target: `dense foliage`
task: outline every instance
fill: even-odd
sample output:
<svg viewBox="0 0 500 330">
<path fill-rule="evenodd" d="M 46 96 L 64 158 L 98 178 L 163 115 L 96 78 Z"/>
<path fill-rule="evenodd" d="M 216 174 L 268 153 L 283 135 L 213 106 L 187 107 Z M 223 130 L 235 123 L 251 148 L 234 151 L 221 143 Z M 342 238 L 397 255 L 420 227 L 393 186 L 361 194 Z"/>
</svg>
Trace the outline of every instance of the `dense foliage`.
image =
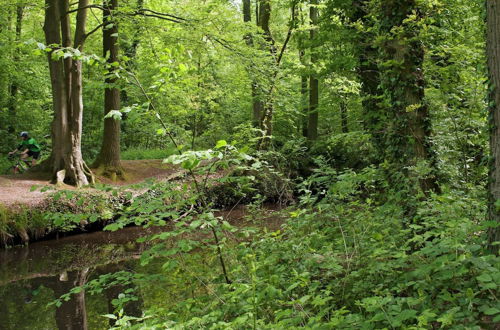
<svg viewBox="0 0 500 330">
<path fill-rule="evenodd" d="M 114 313 L 106 315 L 114 328 L 254 328 L 426 329 L 431 328 L 479 329 L 493 328 L 500 322 L 498 242 L 488 242 L 487 232 L 499 227 L 487 217 L 488 201 L 487 191 L 489 163 L 488 99 L 484 1 L 474 0 L 345 0 L 261 0 L 257 1 L 203 0 L 119 0 L 111 25 L 118 25 L 119 61 L 108 63 L 98 32 L 89 36 L 84 52 L 46 44 L 43 33 L 44 7 L 40 2 L 0 0 L 0 48 L 5 55 L 0 59 L 0 153 L 15 149 L 18 131 L 28 131 L 43 143 L 43 160 L 50 157 L 51 124 L 54 114 L 46 54 L 83 61 L 83 158 L 91 165 L 106 142 L 103 133 L 105 89 L 119 88 L 122 106 L 106 116 L 121 123 L 122 160 L 161 159 L 182 169 L 182 177 L 166 182 L 148 182 L 132 188 L 142 192 L 132 196 L 129 189 L 98 185 L 94 195 L 65 192 L 55 193 L 55 207 L 21 212 L 9 219 L 7 210 L 0 208 L 0 239 L 6 242 L 8 230 L 36 231 L 41 227 L 69 231 L 100 220 L 108 224 L 106 229 L 114 231 L 130 225 L 167 226 L 168 230 L 142 239 L 152 248 L 141 255 L 141 270 L 104 275 L 76 288 L 53 304 L 58 306 L 83 290 L 97 295 L 110 285 L 133 286 L 114 301 Z M 237 225 L 214 213 L 216 209 L 230 209 L 238 204 L 248 204 L 248 218 Z M 99 31 L 102 15 L 99 1 L 90 1 L 88 31 Z M 280 217 L 271 220 L 265 217 L 265 204 L 280 205 Z M 142 300 L 140 315 L 128 314 L 127 303 Z M 1 170 L 11 167 L 6 157 L 0 156 Z M 245 5 L 250 5 L 250 17 L 243 18 Z M 116 78 L 110 86 L 109 72 Z"/>
</svg>

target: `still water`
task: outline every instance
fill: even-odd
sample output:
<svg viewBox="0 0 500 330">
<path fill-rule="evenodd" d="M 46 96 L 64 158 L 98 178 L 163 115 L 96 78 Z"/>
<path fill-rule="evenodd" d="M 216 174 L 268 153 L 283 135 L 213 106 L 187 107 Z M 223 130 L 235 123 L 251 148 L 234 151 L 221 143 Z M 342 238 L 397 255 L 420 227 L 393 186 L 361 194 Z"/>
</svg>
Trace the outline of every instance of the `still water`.
<svg viewBox="0 0 500 330">
<path fill-rule="evenodd" d="M 58 308 L 54 305 L 47 306 L 74 287 L 83 285 L 103 274 L 112 273 L 122 270 L 138 271 L 140 267 L 138 259 L 147 246 L 135 242 L 137 238 L 149 234 L 158 229 L 127 228 L 114 233 L 100 232 L 74 236 L 52 241 L 34 243 L 27 247 L 18 247 L 0 252 L 0 329 L 103 329 L 109 327 L 109 320 L 101 315 L 114 313 L 113 300 L 125 289 L 119 286 L 111 287 L 99 294 L 89 295 L 84 292 L 73 295 L 71 300 L 65 302 Z M 136 301 L 132 309 L 140 310 L 140 301 Z"/>
<path fill-rule="evenodd" d="M 150 247 L 147 243 L 137 243 L 138 238 L 167 230 L 166 228 L 147 228 L 133 227 L 114 232 L 99 232 L 67 237 L 57 240 L 34 243 L 26 247 L 18 247 L 6 250 L 0 250 L 0 329 L 107 329 L 114 323 L 102 315 L 117 313 L 117 297 L 123 298 L 123 292 L 133 292 L 133 299 L 124 305 L 125 314 L 132 316 L 141 316 L 143 308 L 166 308 L 180 298 L 187 298 L 201 288 L 197 285 L 199 278 L 194 278 L 188 273 L 176 273 L 175 278 L 162 268 L 165 260 L 157 260 L 144 266 L 140 262 L 141 254 Z M 59 307 L 51 303 L 75 287 L 87 284 L 105 274 L 112 274 L 121 271 L 126 271 L 134 274 L 161 274 L 157 280 L 122 282 L 91 292 L 83 291 L 72 295 L 68 301 L 63 301 Z M 207 273 L 212 272 L 216 263 L 203 255 L 192 255 L 190 262 L 198 268 L 206 267 Z M 239 209 L 220 213 L 233 224 L 243 225 L 245 209 Z M 281 219 L 271 216 L 265 226 L 274 229 L 279 227 Z M 271 214 L 274 208 L 268 208 Z"/>
</svg>

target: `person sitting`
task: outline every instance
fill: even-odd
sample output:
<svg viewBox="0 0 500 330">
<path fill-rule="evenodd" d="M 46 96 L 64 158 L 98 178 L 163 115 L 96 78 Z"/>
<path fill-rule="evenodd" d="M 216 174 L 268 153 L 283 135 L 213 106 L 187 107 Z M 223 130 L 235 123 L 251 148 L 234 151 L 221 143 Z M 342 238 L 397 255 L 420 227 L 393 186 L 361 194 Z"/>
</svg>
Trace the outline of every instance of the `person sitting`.
<svg viewBox="0 0 500 330">
<path fill-rule="evenodd" d="M 31 166 L 35 166 L 37 161 L 40 157 L 41 150 L 40 146 L 35 139 L 30 137 L 28 132 L 24 131 L 20 133 L 20 137 L 22 140 L 20 145 L 13 151 L 8 153 L 11 155 L 21 151 L 21 159 L 26 162 L 30 156 L 32 158 L 31 162 Z"/>
</svg>

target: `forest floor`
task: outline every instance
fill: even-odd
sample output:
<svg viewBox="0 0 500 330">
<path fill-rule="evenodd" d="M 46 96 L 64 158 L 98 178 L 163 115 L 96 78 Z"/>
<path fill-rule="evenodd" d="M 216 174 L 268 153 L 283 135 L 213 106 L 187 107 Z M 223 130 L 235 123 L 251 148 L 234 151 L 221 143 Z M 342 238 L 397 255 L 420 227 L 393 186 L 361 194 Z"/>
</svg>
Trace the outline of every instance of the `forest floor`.
<svg viewBox="0 0 500 330">
<path fill-rule="evenodd" d="M 4 175 L 0 176 L 0 203 L 8 207 L 14 205 L 23 205 L 31 207 L 38 205 L 45 199 L 46 195 L 51 193 L 52 188 L 44 192 L 40 191 L 43 186 L 56 187 L 50 184 L 50 175 L 46 173 L 27 172 L 27 173 L 15 175 Z M 112 180 L 102 177 L 97 177 L 97 181 L 101 183 L 121 186 L 143 182 L 147 179 L 165 179 L 179 172 L 178 168 L 168 164 L 163 164 L 161 160 L 132 160 L 121 162 L 127 174 L 126 181 L 121 181 L 113 182 Z M 75 189 L 72 187 L 68 186 L 64 189 Z M 40 188 L 32 191 L 34 186 Z"/>
</svg>

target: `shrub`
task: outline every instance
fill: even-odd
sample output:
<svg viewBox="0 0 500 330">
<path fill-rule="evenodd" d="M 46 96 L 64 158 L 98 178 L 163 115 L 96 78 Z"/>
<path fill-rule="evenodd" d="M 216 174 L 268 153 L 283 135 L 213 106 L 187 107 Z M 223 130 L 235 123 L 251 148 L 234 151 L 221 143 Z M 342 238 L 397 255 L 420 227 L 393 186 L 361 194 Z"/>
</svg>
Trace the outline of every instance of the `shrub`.
<svg viewBox="0 0 500 330">
<path fill-rule="evenodd" d="M 311 151 L 313 155 L 318 156 L 323 155 L 330 165 L 338 169 L 350 168 L 353 169 L 360 169 L 376 163 L 377 159 L 376 151 L 373 145 L 371 135 L 363 132 L 349 132 L 351 133 L 340 134 L 332 136 L 324 140 L 318 142 Z"/>
</svg>

